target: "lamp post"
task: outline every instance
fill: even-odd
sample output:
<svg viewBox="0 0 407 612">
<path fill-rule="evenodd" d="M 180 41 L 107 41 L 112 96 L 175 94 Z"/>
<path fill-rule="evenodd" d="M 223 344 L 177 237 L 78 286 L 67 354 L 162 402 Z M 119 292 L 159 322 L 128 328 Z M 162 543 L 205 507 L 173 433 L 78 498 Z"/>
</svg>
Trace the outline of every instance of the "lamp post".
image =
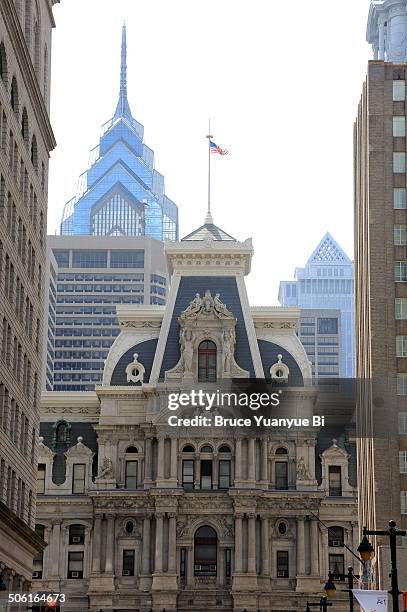
<svg viewBox="0 0 407 612">
<path fill-rule="evenodd" d="M 349 596 L 349 608 L 350 612 L 354 612 L 354 598 L 353 593 L 354 583 L 354 579 L 358 579 L 361 577 L 354 574 L 353 566 L 348 567 L 348 572 L 346 576 L 348 589 L 340 589 L 344 592 L 348 592 Z M 336 593 L 336 587 L 333 580 L 333 574 L 330 573 L 328 580 L 324 587 L 326 593 L 328 598 L 333 598 Z"/>
<path fill-rule="evenodd" d="M 368 535 L 384 536 L 389 537 L 390 543 L 391 565 L 391 590 L 389 591 L 392 596 L 393 604 L 393 612 L 400 612 L 399 603 L 399 597 L 401 593 L 399 589 L 398 582 L 397 559 L 397 537 L 404 537 L 407 533 L 405 530 L 399 530 L 396 526 L 396 521 L 389 521 L 389 528 L 386 530 L 368 530 L 365 526 L 363 529 L 363 540 L 358 550 L 363 558 L 362 550 L 366 550 L 369 545 L 372 552 L 371 559 L 374 553 L 374 550 L 367 538 Z M 360 551 L 362 544 L 364 548 Z"/>
<path fill-rule="evenodd" d="M 323 612 L 328 612 L 328 607 L 333 605 L 332 603 L 327 601 L 327 597 L 323 596 L 318 603 L 312 602 L 307 602 L 306 612 L 312 612 L 311 609 L 315 607 L 317 607 Z"/>
</svg>

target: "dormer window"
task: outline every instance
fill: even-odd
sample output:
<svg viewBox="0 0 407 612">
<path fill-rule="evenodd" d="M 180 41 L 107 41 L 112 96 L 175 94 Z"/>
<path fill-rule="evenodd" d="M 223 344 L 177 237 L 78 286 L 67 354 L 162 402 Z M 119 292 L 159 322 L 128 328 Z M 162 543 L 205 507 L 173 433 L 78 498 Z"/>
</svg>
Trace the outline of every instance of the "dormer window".
<svg viewBox="0 0 407 612">
<path fill-rule="evenodd" d="M 217 361 L 217 349 L 215 343 L 212 341 L 206 340 L 201 342 L 198 348 L 198 378 L 199 382 L 216 382 L 217 376 L 217 369 L 216 365 Z"/>
<path fill-rule="evenodd" d="M 53 430 L 53 447 L 69 445 L 70 443 L 70 433 L 71 427 L 66 421 L 62 420 L 54 424 Z"/>
</svg>

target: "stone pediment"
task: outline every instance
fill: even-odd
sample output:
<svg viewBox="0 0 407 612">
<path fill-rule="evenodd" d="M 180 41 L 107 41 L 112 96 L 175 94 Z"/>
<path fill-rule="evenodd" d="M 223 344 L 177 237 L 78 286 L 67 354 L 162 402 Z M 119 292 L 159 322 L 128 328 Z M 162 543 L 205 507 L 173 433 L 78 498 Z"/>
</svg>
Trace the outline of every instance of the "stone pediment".
<svg viewBox="0 0 407 612">
<path fill-rule="evenodd" d="M 68 449 L 64 455 L 68 458 L 88 458 L 93 456 L 93 452 L 89 448 L 83 444 L 83 439 L 80 435 L 77 440 L 77 444 Z"/>
</svg>

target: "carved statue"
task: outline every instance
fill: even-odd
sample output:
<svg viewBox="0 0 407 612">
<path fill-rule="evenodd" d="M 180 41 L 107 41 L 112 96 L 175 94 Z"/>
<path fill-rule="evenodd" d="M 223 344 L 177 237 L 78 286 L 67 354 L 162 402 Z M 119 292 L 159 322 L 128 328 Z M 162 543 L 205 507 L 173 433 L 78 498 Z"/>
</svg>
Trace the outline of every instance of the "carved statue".
<svg viewBox="0 0 407 612">
<path fill-rule="evenodd" d="M 297 480 L 310 480 L 310 476 L 306 467 L 306 465 L 303 457 L 302 456 L 298 462 L 297 469 Z"/>
<path fill-rule="evenodd" d="M 210 290 L 206 290 L 202 305 L 203 307 L 203 311 L 205 314 L 209 314 L 213 312 L 214 308 L 214 300 L 212 297 Z"/>
<path fill-rule="evenodd" d="M 214 313 L 220 318 L 233 318 L 233 314 L 220 299 L 220 295 L 218 292 L 213 300 L 214 308 Z"/>
<path fill-rule="evenodd" d="M 191 373 L 192 371 L 193 353 L 194 355 L 192 340 L 190 339 L 185 339 L 184 341 L 184 345 L 182 354 L 184 362 L 184 364 L 185 370 L 184 368 L 185 373 Z"/>
<path fill-rule="evenodd" d="M 127 376 L 127 382 L 131 382 L 135 383 L 139 382 L 143 383 L 145 371 L 145 367 L 138 361 L 138 355 L 136 352 L 133 356 L 133 361 L 127 366 L 125 371 Z"/>
<path fill-rule="evenodd" d="M 101 472 L 95 477 L 95 480 L 97 480 L 113 474 L 113 464 L 111 459 L 106 457 L 103 459 Z"/>
<path fill-rule="evenodd" d="M 231 368 L 232 354 L 232 341 L 234 344 L 234 330 L 225 330 L 223 336 L 223 365 L 225 373 L 230 373 Z"/>
<path fill-rule="evenodd" d="M 202 298 L 201 298 L 199 293 L 196 293 L 195 297 L 186 309 L 181 313 L 180 317 L 181 319 L 190 318 L 194 318 L 198 315 L 202 308 Z"/>
</svg>

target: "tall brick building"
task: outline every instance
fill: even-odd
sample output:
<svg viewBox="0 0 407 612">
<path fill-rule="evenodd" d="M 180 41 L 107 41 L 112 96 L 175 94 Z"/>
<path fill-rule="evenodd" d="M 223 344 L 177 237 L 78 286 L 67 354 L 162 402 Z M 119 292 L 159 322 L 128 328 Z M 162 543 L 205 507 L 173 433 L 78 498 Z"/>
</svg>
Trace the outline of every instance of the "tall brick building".
<svg viewBox="0 0 407 612">
<path fill-rule="evenodd" d="M 55 24 L 51 9 L 58 0 L 1 0 L 0 5 L 0 574 L 2 585 L 10 591 L 25 590 L 31 578 L 33 557 L 43 549 L 43 540 L 34 532 L 35 514 L 37 449 L 35 442 L 38 436 L 41 371 L 43 309 L 43 291 L 46 242 L 47 186 L 49 152 L 54 148 L 55 142 L 49 119 L 51 31 Z"/>
<path fill-rule="evenodd" d="M 356 349 L 357 375 L 360 379 L 358 408 L 359 446 L 359 511 L 360 525 L 383 530 L 392 518 L 402 528 L 407 529 L 407 229 L 406 174 L 406 46 L 407 31 L 406 1 L 371 2 L 368 26 L 368 41 L 373 45 L 375 60 L 370 62 L 356 121 L 354 137 L 355 177 Z M 379 540 L 375 544 L 377 574 L 380 585 L 386 587 L 390 568 L 388 542 Z M 400 546 L 399 553 L 401 588 L 407 589 L 407 546 Z"/>
</svg>

